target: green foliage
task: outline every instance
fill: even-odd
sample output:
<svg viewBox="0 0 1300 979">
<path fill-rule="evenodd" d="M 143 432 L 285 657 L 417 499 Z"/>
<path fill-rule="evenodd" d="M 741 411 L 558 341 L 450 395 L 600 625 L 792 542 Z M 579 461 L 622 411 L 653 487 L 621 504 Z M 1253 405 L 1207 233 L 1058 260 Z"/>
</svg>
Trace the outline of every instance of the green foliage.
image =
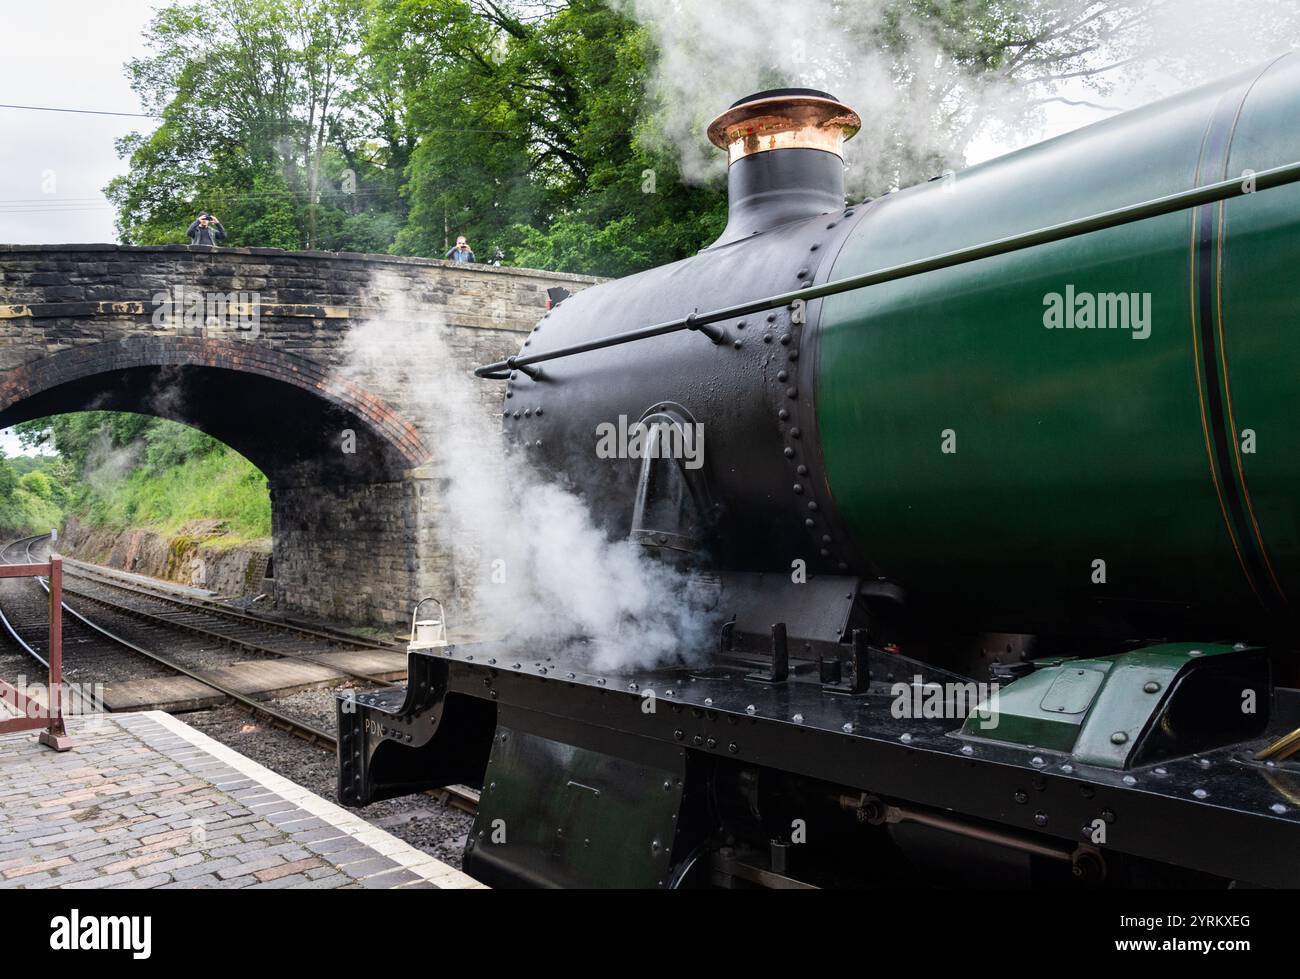
<svg viewBox="0 0 1300 979">
<path fill-rule="evenodd" d="M 673 35 L 675 24 L 635 21 L 628 11 L 652 8 L 624 0 L 211 0 L 163 5 L 145 34 L 149 54 L 126 65 L 130 81 L 146 107 L 164 119 L 156 131 L 119 141 L 130 170 L 107 187 L 124 243 L 177 243 L 200 208 L 216 212 L 229 232 L 228 244 L 386 252 L 441 257 L 458 234 L 466 234 L 479 260 L 616 276 L 685 257 L 712 240 L 725 221 L 725 190 L 719 179 L 703 185 L 681 179 L 677 144 L 698 136 L 696 77 L 672 77 L 650 89 L 654 74 L 683 57 L 666 58 L 654 39 L 670 36 L 679 49 L 699 43 L 701 68 L 715 63 L 725 37 Z M 902 99 L 891 112 L 872 113 L 868 193 L 878 193 L 953 165 L 993 109 L 1009 129 L 1033 117 L 1067 79 L 1087 79 L 1101 92 L 1149 22 L 1150 0 L 882 0 L 864 6 L 825 0 L 834 24 L 820 24 L 835 50 L 814 51 L 802 69 L 794 67 L 778 36 L 765 53 L 723 48 L 773 87 L 839 77 L 861 59 L 879 65 Z M 659 20 L 679 16 L 687 5 L 667 4 Z"/>
<path fill-rule="evenodd" d="M 0 505 L 9 470 L 15 499 L 22 495 L 25 505 L 40 522 L 10 525 L 41 528 L 60 524 L 62 513 L 71 513 L 93 525 L 118 528 L 149 527 L 167 534 L 196 519 L 223 520 L 228 543 L 271 536 L 269 493 L 265 477 L 248 460 L 208 435 L 187 426 L 157 418 L 129 413 L 96 411 L 66 414 L 19 424 L 16 429 L 23 443 L 53 447 L 60 454 L 39 470 L 17 477 L 9 463 L 0 460 Z"/>
<path fill-rule="evenodd" d="M 45 530 L 58 526 L 62 520 L 62 506 L 66 499 L 66 489 L 61 480 L 63 470 L 52 457 L 24 457 L 11 460 L 0 457 L 0 531 L 10 536 Z"/>
</svg>

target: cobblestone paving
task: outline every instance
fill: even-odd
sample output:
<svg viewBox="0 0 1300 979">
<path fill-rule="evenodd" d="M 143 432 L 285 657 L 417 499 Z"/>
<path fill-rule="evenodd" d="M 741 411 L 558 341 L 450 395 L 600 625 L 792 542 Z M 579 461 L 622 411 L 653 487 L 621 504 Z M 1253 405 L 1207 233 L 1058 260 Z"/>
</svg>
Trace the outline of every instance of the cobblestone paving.
<svg viewBox="0 0 1300 979">
<path fill-rule="evenodd" d="M 33 732 L 0 737 L 0 889 L 38 887 L 111 888 L 454 888 L 482 886 L 465 875 L 158 711 L 70 720 L 74 749 L 60 754 L 38 745 Z"/>
</svg>

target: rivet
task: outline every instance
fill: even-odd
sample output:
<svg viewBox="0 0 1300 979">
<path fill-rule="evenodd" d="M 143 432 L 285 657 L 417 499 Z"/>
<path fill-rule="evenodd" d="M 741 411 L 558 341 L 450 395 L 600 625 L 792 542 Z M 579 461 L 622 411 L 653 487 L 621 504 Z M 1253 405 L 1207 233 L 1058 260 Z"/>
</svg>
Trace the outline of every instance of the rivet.
<svg viewBox="0 0 1300 979">
<path fill-rule="evenodd" d="M 1199 649 L 1193 649 L 1188 651 L 1188 656 L 1199 656 L 1203 655 L 1203 651 Z"/>
<path fill-rule="evenodd" d="M 846 733 L 852 733 L 854 729 L 854 725 L 850 722 L 846 722 L 842 727 L 842 731 Z"/>
<path fill-rule="evenodd" d="M 1028 796 L 1026 792 L 1022 790 L 1017 790 L 1014 794 L 1014 799 L 1017 804 L 1026 804 Z"/>
<path fill-rule="evenodd" d="M 828 230 L 832 229 L 836 227 L 837 222 L 830 222 L 826 226 Z"/>
<path fill-rule="evenodd" d="M 801 495 L 803 492 L 803 486 L 797 483 L 792 486 L 793 492 L 797 495 Z"/>
<path fill-rule="evenodd" d="M 777 318 L 777 314 L 774 312 L 772 312 L 767 315 L 766 319 L 768 323 L 775 322 Z"/>
<path fill-rule="evenodd" d="M 900 737 L 899 740 L 905 743 L 910 743 L 912 740 L 912 736 L 908 733 L 904 732 Z"/>
<path fill-rule="evenodd" d="M 778 381 L 785 382 L 789 376 L 788 371 L 784 370 L 778 371 L 777 377 Z"/>
<path fill-rule="evenodd" d="M 806 518 L 804 522 L 806 527 L 811 529 L 811 528 L 815 527 L 815 521 L 811 518 Z"/>
<path fill-rule="evenodd" d="M 821 557 L 826 558 L 830 556 L 830 552 L 827 548 L 822 548 L 819 553 Z"/>
<path fill-rule="evenodd" d="M 792 718 L 793 722 L 799 724 L 803 723 L 804 719 L 803 715 L 800 713 L 795 713 Z"/>
<path fill-rule="evenodd" d="M 780 338 L 779 342 L 783 345 L 787 345 L 791 342 L 791 338 L 790 334 L 783 334 Z"/>
<path fill-rule="evenodd" d="M 1037 826 L 1043 827 L 1048 824 L 1048 816 L 1045 812 L 1040 810 L 1041 811 L 1035 812 L 1034 821 Z"/>
<path fill-rule="evenodd" d="M 729 753 L 736 754 L 739 750 L 738 744 L 734 742 L 730 742 L 728 746 Z"/>
<path fill-rule="evenodd" d="M 963 745 L 960 749 L 961 753 L 965 755 L 973 755 L 974 751 L 973 747 L 967 745 Z"/>
<path fill-rule="evenodd" d="M 524 413 L 523 413 L 525 418 L 531 417 L 532 413 L 532 409 L 525 409 Z"/>
<path fill-rule="evenodd" d="M 1110 737 L 1110 741 L 1114 744 L 1118 745 L 1126 743 L 1128 739 L 1128 735 L 1122 731 L 1116 731 Z"/>
<path fill-rule="evenodd" d="M 1143 688 L 1145 693 L 1152 694 L 1160 690 L 1161 686 L 1157 681 L 1152 680 L 1145 683 Z"/>
<path fill-rule="evenodd" d="M 801 429 L 797 427 L 793 427 L 789 433 L 791 437 L 797 439 L 801 437 Z"/>
<path fill-rule="evenodd" d="M 1204 799 L 1208 797 L 1208 792 L 1202 788 L 1193 789 L 1192 795 L 1198 799 Z"/>
<path fill-rule="evenodd" d="M 1042 768 L 1045 764 L 1045 760 L 1040 756 L 1034 756 L 1030 762 L 1032 766 Z"/>
<path fill-rule="evenodd" d="M 798 395 L 797 387 L 791 387 L 786 389 L 786 396 L 792 399 L 796 399 Z"/>
<path fill-rule="evenodd" d="M 543 413 L 543 411 L 542 407 L 539 407 L 535 409 L 535 414 L 540 417 Z"/>
<path fill-rule="evenodd" d="M 827 544 L 831 543 L 832 538 L 828 535 L 822 535 L 822 542 Z"/>
<path fill-rule="evenodd" d="M 791 350 L 788 355 L 788 359 L 792 362 L 799 360 L 799 354 L 797 350 Z"/>
<path fill-rule="evenodd" d="M 803 476 L 807 475 L 808 471 L 808 466 L 800 464 L 797 468 L 796 472 L 800 475 Z"/>
<path fill-rule="evenodd" d="M 803 279 L 807 276 L 809 272 L 808 268 L 805 267 L 800 269 L 796 274 L 796 279 Z"/>
<path fill-rule="evenodd" d="M 738 339 L 732 342 L 735 349 L 741 349 L 744 343 Z"/>
<path fill-rule="evenodd" d="M 765 334 L 763 337 L 763 342 L 769 345 L 772 341 L 772 336 L 769 334 Z"/>
<path fill-rule="evenodd" d="M 809 251 L 814 252 L 818 250 L 820 246 L 819 243 L 813 243 L 810 247 Z"/>
<path fill-rule="evenodd" d="M 746 706 L 746 713 L 751 715 L 756 713 L 756 709 L 755 705 L 751 704 Z"/>
<path fill-rule="evenodd" d="M 1130 785 L 1136 785 L 1137 781 L 1136 777 L 1130 774 L 1123 776 L 1122 780 L 1125 784 Z"/>
<path fill-rule="evenodd" d="M 746 325 L 746 322 L 743 318 L 736 323 L 736 327 L 739 331 L 745 329 Z"/>
<path fill-rule="evenodd" d="M 810 511 L 816 511 L 819 509 L 818 504 L 814 501 L 809 501 L 807 507 Z"/>
<path fill-rule="evenodd" d="M 1269 807 L 1272 812 L 1280 815 L 1287 812 L 1287 807 L 1280 803 L 1276 803 Z"/>
<path fill-rule="evenodd" d="M 794 449 L 790 447 L 786 447 L 783 451 L 784 456 L 788 458 L 792 458 L 795 454 Z"/>
<path fill-rule="evenodd" d="M 789 419 L 790 415 L 789 411 L 783 408 L 778 411 L 778 416 L 780 420 L 784 421 Z"/>
<path fill-rule="evenodd" d="M 709 737 L 706 741 L 706 747 L 710 749 L 716 748 L 717 742 L 715 738 Z"/>
</svg>

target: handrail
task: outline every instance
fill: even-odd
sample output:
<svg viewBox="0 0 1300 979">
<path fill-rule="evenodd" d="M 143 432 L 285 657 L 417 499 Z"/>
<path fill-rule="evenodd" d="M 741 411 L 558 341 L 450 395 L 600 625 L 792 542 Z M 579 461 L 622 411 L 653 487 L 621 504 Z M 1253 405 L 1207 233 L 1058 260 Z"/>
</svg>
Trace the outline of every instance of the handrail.
<svg viewBox="0 0 1300 979">
<path fill-rule="evenodd" d="M 653 325 L 549 351 L 513 357 L 474 369 L 476 377 L 501 380 L 509 377 L 509 371 L 520 370 L 537 380 L 542 374 L 534 364 L 689 329 L 705 333 L 716 345 L 726 338 L 723 330 L 709 327 L 719 322 L 797 304 L 1063 240 L 1199 206 L 1248 195 L 1300 181 L 1300 161 L 1257 172 L 1246 171 L 1240 176 L 1084 217 L 866 273 L 701 313 L 697 312 Z"/>
<path fill-rule="evenodd" d="M 42 729 L 38 741 L 58 751 L 65 751 L 71 747 L 71 740 L 67 734 L 62 711 L 62 560 L 52 553 L 47 563 L 25 564 L 0 564 L 0 578 L 46 576 L 49 583 L 49 613 L 50 619 L 47 655 L 48 672 L 47 705 L 41 705 L 10 684 L 0 680 L 0 698 L 21 712 L 19 717 L 0 719 L 0 735 L 22 731 Z"/>
</svg>

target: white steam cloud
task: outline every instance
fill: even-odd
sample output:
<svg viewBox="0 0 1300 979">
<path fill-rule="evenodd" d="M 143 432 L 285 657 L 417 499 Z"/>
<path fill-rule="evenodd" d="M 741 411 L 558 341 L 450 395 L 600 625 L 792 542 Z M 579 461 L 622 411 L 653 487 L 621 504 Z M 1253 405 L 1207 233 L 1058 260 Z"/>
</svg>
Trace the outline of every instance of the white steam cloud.
<svg viewBox="0 0 1300 979">
<path fill-rule="evenodd" d="M 1017 0 L 920 4 L 890 0 L 616 0 L 614 5 L 643 23 L 657 53 L 647 90 L 655 113 L 638 136 L 644 143 L 673 151 L 688 182 L 700 182 L 724 173 L 725 159 L 702 135 L 708 122 L 736 99 L 766 88 L 791 86 L 821 88 L 855 108 L 863 118 L 863 130 L 845 145 L 849 196 L 880 193 L 964 164 L 973 140 L 993 144 L 1003 153 L 1038 139 L 1242 69 L 1300 45 L 1300 3 L 1292 0 Z"/>
<path fill-rule="evenodd" d="M 453 347 L 449 327 L 427 306 L 414 307 L 408 293 L 380 272 L 370 285 L 386 312 L 352 329 L 346 342 L 344 375 L 362 385 L 375 370 L 397 376 L 419 413 L 416 420 L 433 452 L 442 520 L 434 530 L 442 552 L 452 555 L 457 624 L 473 623 L 484 638 L 508 638 L 524 654 L 543 656 L 565 644 L 599 670 L 629 669 L 688 658 L 707 648 L 703 600 L 690 580 L 648 556 L 641 546 L 625 539 L 611 541 L 593 521 L 582 498 L 531 467 L 520 452 L 506 460 L 499 419 L 503 393 L 499 384 L 475 380 Z"/>
</svg>

